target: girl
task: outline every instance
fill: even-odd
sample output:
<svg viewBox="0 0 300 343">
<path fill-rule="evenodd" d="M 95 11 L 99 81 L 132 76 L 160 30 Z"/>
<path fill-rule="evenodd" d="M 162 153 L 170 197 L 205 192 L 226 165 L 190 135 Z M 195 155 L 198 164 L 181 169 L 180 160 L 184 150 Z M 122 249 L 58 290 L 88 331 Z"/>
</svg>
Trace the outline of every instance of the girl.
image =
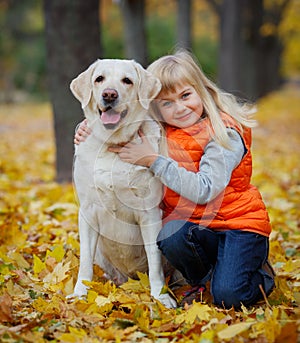
<svg viewBox="0 0 300 343">
<path fill-rule="evenodd" d="M 269 295 L 274 287 L 274 272 L 268 261 L 269 244 L 268 239 L 271 229 L 268 215 L 260 194 L 250 183 L 252 169 L 251 148 L 251 128 L 256 124 L 249 116 L 254 112 L 245 104 L 239 103 L 235 97 L 222 91 L 206 77 L 192 55 L 185 51 L 180 51 L 172 55 L 161 57 L 149 66 L 148 70 L 162 82 L 162 90 L 152 105 L 153 111 L 164 127 L 168 151 L 168 157 L 155 153 L 145 136 L 141 133 L 141 144 L 129 143 L 123 147 L 113 147 L 109 150 L 119 153 L 120 158 L 127 162 L 148 167 L 165 186 L 165 195 L 163 201 L 163 227 L 157 239 L 157 243 L 163 254 L 172 265 L 180 271 L 192 288 L 184 296 L 183 302 L 191 303 L 205 288 L 205 284 L 209 279 L 214 304 L 227 308 L 233 307 L 240 308 L 241 304 L 248 306 L 263 298 L 263 293 Z M 82 124 L 75 137 L 76 144 L 82 139 L 88 129 Z"/>
</svg>

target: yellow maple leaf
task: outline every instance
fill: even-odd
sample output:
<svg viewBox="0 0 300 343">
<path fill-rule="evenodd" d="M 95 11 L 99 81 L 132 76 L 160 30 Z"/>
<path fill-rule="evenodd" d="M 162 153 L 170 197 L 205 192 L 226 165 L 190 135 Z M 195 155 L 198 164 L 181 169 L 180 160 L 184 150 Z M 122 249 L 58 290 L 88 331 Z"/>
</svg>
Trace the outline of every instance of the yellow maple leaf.
<svg viewBox="0 0 300 343">
<path fill-rule="evenodd" d="M 94 302 L 98 295 L 97 292 L 96 292 L 92 290 L 88 290 L 87 297 L 87 301 L 89 304 L 94 303 Z"/>
<path fill-rule="evenodd" d="M 149 288 L 150 287 L 149 278 L 147 274 L 146 273 L 142 273 L 138 271 L 137 270 L 137 275 L 140 281 L 142 286 L 146 288 Z"/>
<path fill-rule="evenodd" d="M 100 295 L 95 299 L 95 302 L 97 305 L 99 309 L 99 312 L 102 314 L 106 313 L 111 311 L 113 307 L 114 306 L 113 301 L 115 301 L 114 297 L 111 295 L 107 297 Z"/>
<path fill-rule="evenodd" d="M 68 342 L 73 343 L 84 342 L 84 339 L 87 338 L 87 334 L 86 331 L 80 328 L 68 327 L 68 328 L 70 332 L 68 333 L 63 333 L 63 334 L 59 336 L 59 340 L 63 342 Z"/>
<path fill-rule="evenodd" d="M 41 271 L 42 271 L 46 269 L 46 265 L 44 261 L 43 263 L 40 258 L 36 255 L 34 253 L 33 258 L 33 270 L 36 277 Z"/>
<path fill-rule="evenodd" d="M 223 340 L 230 339 L 249 329 L 254 323 L 255 322 L 243 322 L 239 323 L 231 325 L 224 329 L 218 332 L 217 335 L 219 338 Z"/>
<path fill-rule="evenodd" d="M 294 261 L 290 260 L 285 264 L 283 269 L 288 273 L 290 273 L 297 269 L 300 270 L 300 260 L 296 260 Z"/>
<path fill-rule="evenodd" d="M 50 273 L 44 277 L 43 282 L 51 284 L 57 284 L 69 276 L 66 273 L 69 271 L 70 267 L 70 261 L 63 265 L 63 262 L 58 263 L 55 267 L 52 273 Z"/>
<path fill-rule="evenodd" d="M 9 253 L 9 257 L 15 261 L 17 263 L 18 267 L 27 269 L 31 266 L 30 265 L 24 258 L 21 254 L 15 251 Z"/>
<path fill-rule="evenodd" d="M 142 331 L 146 332 L 151 335 L 155 336 L 156 335 L 155 331 L 154 331 L 150 329 L 150 312 L 148 307 L 142 304 L 136 307 L 134 315 L 135 322 L 137 323 L 140 329 L 142 329 Z"/>
<path fill-rule="evenodd" d="M 139 302 L 139 295 L 132 292 L 124 292 L 118 291 L 120 292 L 116 292 L 115 296 L 116 300 L 117 301 L 123 305 L 126 305 L 126 307 L 132 308 L 132 305 L 136 306 L 134 305 L 138 302 Z"/>
<path fill-rule="evenodd" d="M 106 296 L 110 294 L 111 293 L 115 293 L 116 291 L 116 286 L 113 282 L 109 281 L 108 281 L 104 283 L 100 282 L 88 281 L 84 280 L 83 282 L 87 287 L 88 285 L 89 289 L 94 291 L 98 293 L 99 294 Z"/>
<path fill-rule="evenodd" d="M 212 310 L 208 305 L 194 302 L 193 304 L 187 311 L 184 315 L 185 321 L 186 323 L 190 324 L 194 323 L 196 319 L 200 320 L 200 321 L 204 320 L 205 321 L 209 321 L 211 317 L 211 314 Z"/>
<path fill-rule="evenodd" d="M 69 244 L 72 248 L 72 250 L 76 250 L 79 251 L 80 249 L 80 245 L 78 239 L 73 238 L 75 237 L 69 236 L 67 238 L 67 244 Z"/>
<path fill-rule="evenodd" d="M 61 262 L 65 254 L 65 251 L 62 244 L 58 245 L 53 246 L 53 251 L 47 250 L 46 257 L 46 261 L 48 257 L 52 257 L 55 258 L 56 262 Z"/>
<path fill-rule="evenodd" d="M 71 277 L 65 282 L 64 287 L 65 294 L 69 295 L 70 294 L 72 293 L 73 289 L 74 280 L 73 277 Z"/>
<path fill-rule="evenodd" d="M 48 301 L 42 298 L 43 297 L 38 297 L 32 304 L 33 308 L 34 308 L 40 312 L 42 313 L 53 314 L 60 314 L 61 312 L 61 305 L 62 299 L 57 296 L 53 296 L 51 300 L 52 301 Z"/>
<path fill-rule="evenodd" d="M 8 256 L 6 247 L 3 245 L 4 246 L 0 246 L 0 258 L 3 262 L 7 263 L 11 263 L 12 261 L 12 259 Z"/>
<path fill-rule="evenodd" d="M 114 297 L 109 296 L 107 297 L 100 295 L 96 297 L 95 302 L 99 307 L 101 307 L 111 303 L 113 300 L 114 302 Z"/>
<path fill-rule="evenodd" d="M 131 279 L 133 278 L 128 278 L 128 281 L 121 285 L 120 288 L 128 291 L 144 293 L 146 289 L 147 290 L 150 290 L 150 285 L 148 275 L 143 273 L 137 272 L 137 276 L 139 277 L 139 280 Z"/>
<path fill-rule="evenodd" d="M 98 293 L 93 290 L 88 290 L 87 298 L 87 302 L 90 306 L 86 312 L 88 313 L 92 313 L 96 312 L 102 314 L 110 311 L 113 307 L 113 301 L 115 301 L 113 294 L 109 294 L 108 296 L 98 295 Z"/>
</svg>

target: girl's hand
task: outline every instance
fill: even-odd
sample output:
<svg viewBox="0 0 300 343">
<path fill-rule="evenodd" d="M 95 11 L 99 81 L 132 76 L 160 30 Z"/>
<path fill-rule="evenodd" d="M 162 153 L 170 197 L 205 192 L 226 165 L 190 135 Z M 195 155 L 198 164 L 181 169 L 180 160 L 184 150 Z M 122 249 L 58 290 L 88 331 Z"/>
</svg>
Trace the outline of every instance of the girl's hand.
<svg viewBox="0 0 300 343">
<path fill-rule="evenodd" d="M 80 143 L 85 141 L 87 137 L 91 134 L 91 130 L 87 125 L 87 121 L 85 118 L 80 124 L 78 128 L 75 133 L 74 139 L 74 143 L 77 145 L 81 144 Z"/>
<path fill-rule="evenodd" d="M 140 130 L 139 134 L 141 138 L 142 142 L 140 143 L 127 143 L 124 147 L 118 146 L 111 146 L 108 150 L 112 152 L 118 153 L 120 158 L 124 161 L 133 164 L 148 167 L 152 165 L 158 156 L 158 155 L 142 132 Z"/>
</svg>

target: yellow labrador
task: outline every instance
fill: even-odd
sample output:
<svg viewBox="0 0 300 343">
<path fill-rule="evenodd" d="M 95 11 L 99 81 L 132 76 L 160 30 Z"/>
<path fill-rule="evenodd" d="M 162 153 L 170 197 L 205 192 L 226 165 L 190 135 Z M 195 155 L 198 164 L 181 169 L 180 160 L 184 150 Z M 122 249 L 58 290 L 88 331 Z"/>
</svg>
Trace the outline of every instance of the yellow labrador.
<svg viewBox="0 0 300 343">
<path fill-rule="evenodd" d="M 70 88 L 76 98 L 80 101 L 89 126 L 92 130 L 92 134 L 76 148 L 74 166 L 74 181 L 79 200 L 80 265 L 78 279 L 72 296 L 84 296 L 88 290 L 81 280 L 93 280 L 93 263 L 98 264 L 105 272 L 107 277 L 120 284 L 130 277 L 134 278 L 137 271 L 149 273 L 151 295 L 168 307 L 176 307 L 176 302 L 167 294 L 160 294 L 165 282 L 160 251 L 156 245 L 156 239 L 161 227 L 161 215 L 159 206 L 162 196 L 162 185 L 147 168 L 130 164 L 120 160 L 118 154 L 108 151 L 108 147 L 114 144 L 120 144 L 140 139 L 137 131 L 141 128 L 158 152 L 161 134 L 159 125 L 147 114 L 151 100 L 159 93 L 161 86 L 159 80 L 155 78 L 139 64 L 131 60 L 105 59 L 97 61 L 72 81 Z"/>
</svg>

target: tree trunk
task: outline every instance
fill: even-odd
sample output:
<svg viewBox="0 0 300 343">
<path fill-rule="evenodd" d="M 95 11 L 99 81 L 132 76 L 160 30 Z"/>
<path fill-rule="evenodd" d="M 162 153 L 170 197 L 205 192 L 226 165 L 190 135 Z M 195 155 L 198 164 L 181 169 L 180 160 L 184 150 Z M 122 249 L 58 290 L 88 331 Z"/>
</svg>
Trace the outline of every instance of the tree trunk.
<svg viewBox="0 0 300 343">
<path fill-rule="evenodd" d="M 257 82 L 257 64 L 256 66 L 257 34 L 261 25 L 261 12 L 262 0 L 224 0 L 221 7 L 220 28 L 219 76 L 219 82 L 221 87 L 228 91 L 233 93 L 242 98 L 247 98 L 252 100 L 256 99 L 258 95 Z"/>
<path fill-rule="evenodd" d="M 191 16 L 192 1 L 190 0 L 177 0 L 177 43 L 178 47 L 185 48 L 190 50 L 192 47 L 192 33 L 191 35 L 192 27 L 192 14 Z"/>
<path fill-rule="evenodd" d="M 73 96 L 69 88 L 70 82 L 74 78 L 90 64 L 100 57 L 101 51 L 99 13 L 99 0 L 91 0 L 87 1 L 75 0 L 44 0 L 45 29 L 46 33 L 47 55 L 48 76 L 50 96 L 54 114 L 54 122 L 56 145 L 56 168 L 57 174 L 55 179 L 59 182 L 70 181 L 72 177 L 73 149 L 73 142 L 74 130 L 77 123 L 83 119 L 82 112 L 79 102 Z"/>
<path fill-rule="evenodd" d="M 240 0 L 224 0 L 221 5 L 220 20 L 220 42 L 218 67 L 218 79 L 220 86 L 228 91 L 236 91 L 240 89 L 239 71 L 240 67 L 240 48 L 241 43 L 240 34 L 241 23 L 240 12 Z"/>
<path fill-rule="evenodd" d="M 121 0 L 120 6 L 122 13 L 124 29 L 125 50 L 125 54 L 126 58 L 135 60 L 141 64 L 146 67 L 148 62 L 147 59 L 148 54 L 147 51 L 147 45 L 145 23 L 145 0 Z"/>
<path fill-rule="evenodd" d="M 282 49 L 277 29 L 283 16 L 283 11 L 290 0 L 285 0 L 280 3 L 273 3 L 271 7 L 264 7 L 264 0 L 223 0 L 221 3 L 215 0 L 207 0 L 212 6 L 220 18 L 220 35 L 219 68 L 218 75 L 219 83 L 222 88 L 239 96 L 253 101 L 273 90 L 279 87 L 280 83 L 280 61 Z M 271 34 L 265 35 L 262 31 L 263 26 L 271 24 L 275 29 Z"/>
<path fill-rule="evenodd" d="M 276 89 L 281 85 L 282 79 L 280 73 L 280 65 L 283 49 L 283 45 L 279 37 L 278 28 L 283 18 L 285 9 L 291 0 L 284 0 L 280 2 L 274 2 L 272 8 L 264 9 L 262 15 L 264 19 L 264 23 L 266 23 L 274 29 L 268 34 L 260 34 L 257 46 L 257 52 L 256 56 L 257 60 L 257 72 L 258 96 L 260 97 Z"/>
</svg>

